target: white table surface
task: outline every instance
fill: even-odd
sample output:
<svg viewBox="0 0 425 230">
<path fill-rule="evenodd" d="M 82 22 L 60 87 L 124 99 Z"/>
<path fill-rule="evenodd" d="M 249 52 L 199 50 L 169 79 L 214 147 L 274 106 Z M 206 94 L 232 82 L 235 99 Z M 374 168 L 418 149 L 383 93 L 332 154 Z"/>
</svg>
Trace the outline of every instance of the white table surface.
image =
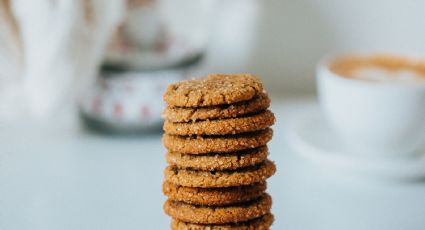
<svg viewBox="0 0 425 230">
<path fill-rule="evenodd" d="M 24 126 L 0 128 L 0 230 L 51 230 L 144 229 L 168 229 L 170 219 L 162 212 L 162 205 L 165 199 L 161 191 L 161 186 L 165 164 L 164 153 L 159 134 L 133 137 L 117 137 L 96 135 L 82 131 L 69 123 L 51 121 L 51 128 L 40 128 Z M 278 169 L 276 175 L 269 180 L 269 191 L 274 198 L 273 209 L 276 219 L 273 229 L 307 230 L 352 229 L 400 229 L 421 230 L 425 229 L 425 180 L 412 183 L 399 183 L 372 179 L 354 175 L 349 175 L 306 161 L 289 149 L 285 136 L 288 123 L 301 114 L 317 109 L 314 100 L 307 98 L 290 99 L 274 98 L 272 108 L 277 117 L 274 138 L 270 144 L 271 158 L 276 162 Z"/>
</svg>

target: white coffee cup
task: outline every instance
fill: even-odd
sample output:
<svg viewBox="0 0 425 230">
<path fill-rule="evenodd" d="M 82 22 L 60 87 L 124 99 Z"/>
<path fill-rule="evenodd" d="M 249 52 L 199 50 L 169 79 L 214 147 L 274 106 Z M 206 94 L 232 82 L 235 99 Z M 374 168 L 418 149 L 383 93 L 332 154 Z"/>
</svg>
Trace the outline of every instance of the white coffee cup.
<svg viewBox="0 0 425 230">
<path fill-rule="evenodd" d="M 317 66 L 317 83 L 319 100 L 323 114 L 334 131 L 341 136 L 347 148 L 353 153 L 371 156 L 408 156 L 421 151 L 425 145 L 425 80 L 417 80 L 398 81 L 381 79 L 377 80 L 367 80 L 350 77 L 342 76 L 331 69 L 331 65 L 337 60 L 341 60 L 342 55 L 323 59 Z M 361 55 L 356 57 L 362 59 Z M 363 56 L 367 58 L 371 56 Z"/>
</svg>

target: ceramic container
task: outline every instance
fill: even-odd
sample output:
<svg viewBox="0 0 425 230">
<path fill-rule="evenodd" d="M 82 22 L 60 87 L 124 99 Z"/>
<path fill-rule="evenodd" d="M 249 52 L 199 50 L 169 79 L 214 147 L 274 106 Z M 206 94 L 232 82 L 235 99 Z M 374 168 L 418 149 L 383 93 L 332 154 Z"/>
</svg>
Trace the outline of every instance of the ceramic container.
<svg viewBox="0 0 425 230">
<path fill-rule="evenodd" d="M 337 75 L 329 69 L 329 63 L 334 58 L 325 58 L 317 66 L 317 86 L 320 105 L 323 113 L 330 125 L 342 139 L 347 147 L 351 149 L 353 153 L 377 156 L 405 156 L 417 152 L 425 146 L 425 81 L 418 83 L 376 82 L 347 78 Z"/>
</svg>

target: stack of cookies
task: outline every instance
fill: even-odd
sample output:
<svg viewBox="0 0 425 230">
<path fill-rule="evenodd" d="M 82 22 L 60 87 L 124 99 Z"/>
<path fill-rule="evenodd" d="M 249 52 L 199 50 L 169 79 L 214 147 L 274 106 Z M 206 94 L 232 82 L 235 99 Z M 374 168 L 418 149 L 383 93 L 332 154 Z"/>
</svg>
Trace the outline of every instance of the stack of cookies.
<svg viewBox="0 0 425 230">
<path fill-rule="evenodd" d="M 273 216 L 270 212 L 272 201 L 270 196 L 266 192 L 266 179 L 273 175 L 276 170 L 274 163 L 267 159 L 268 155 L 267 143 L 272 139 L 272 126 L 276 120 L 273 113 L 267 109 L 270 104 L 270 100 L 265 92 L 261 83 L 257 78 L 247 74 L 235 75 L 210 75 L 205 78 L 180 82 L 169 86 L 163 98 L 168 105 L 163 114 L 165 118 L 163 143 L 168 151 L 166 158 L 169 165 L 165 170 L 165 180 L 163 186 L 163 192 L 169 198 L 164 205 L 165 212 L 173 218 L 171 226 L 175 229 L 269 229 L 273 221 Z"/>
</svg>

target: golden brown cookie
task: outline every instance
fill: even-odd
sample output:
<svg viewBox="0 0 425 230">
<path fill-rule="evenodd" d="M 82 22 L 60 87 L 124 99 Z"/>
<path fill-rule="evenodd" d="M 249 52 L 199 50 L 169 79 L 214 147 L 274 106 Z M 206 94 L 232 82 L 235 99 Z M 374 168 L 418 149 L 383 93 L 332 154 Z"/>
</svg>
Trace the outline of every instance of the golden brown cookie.
<svg viewBox="0 0 425 230">
<path fill-rule="evenodd" d="M 184 122 L 204 120 L 211 119 L 217 119 L 232 118 L 262 111 L 266 109 L 270 106 L 270 99 L 266 93 L 260 93 L 259 95 L 252 99 L 248 101 L 239 102 L 234 104 L 230 104 L 197 108 L 171 107 L 166 107 L 163 112 L 163 116 L 165 120 L 172 122 Z"/>
<path fill-rule="evenodd" d="M 199 107 L 226 104 L 230 104 L 251 99 L 256 95 L 263 91 L 262 83 L 255 77 L 249 74 L 234 74 L 230 75 L 222 74 L 212 74 L 204 78 L 179 82 L 171 85 L 167 89 L 164 95 L 165 102 L 171 107 Z"/>
<path fill-rule="evenodd" d="M 171 152 L 178 152 L 184 154 L 194 154 L 217 153 L 225 153 L 234 152 L 245 149 L 254 148 L 265 145 L 271 140 L 273 133 L 272 128 L 267 128 L 267 129 L 255 132 L 239 134 L 235 135 L 217 136 L 180 136 L 174 135 L 164 134 L 163 139 L 163 143 L 166 148 Z"/>
<path fill-rule="evenodd" d="M 165 181 L 163 184 L 163 192 L 169 199 L 183 202 L 196 205 L 219 205 L 217 206 L 226 205 L 240 203 L 255 199 L 261 196 L 265 191 L 267 186 L 265 182 L 244 186 L 221 188 L 207 188 L 185 187 L 173 184 L 169 182 Z"/>
<path fill-rule="evenodd" d="M 204 171 L 185 169 L 180 169 L 174 165 L 168 166 L 165 170 L 165 178 L 167 181 L 177 185 L 188 187 L 199 187 L 203 188 L 216 187 L 229 187 L 247 185 L 264 181 L 275 173 L 276 167 L 274 163 L 269 160 L 265 160 L 264 162 L 258 165 L 233 171 Z"/>
<path fill-rule="evenodd" d="M 256 219 L 244 222 L 233 224 L 224 224 L 220 225 L 210 224 L 195 224 L 184 222 L 174 219 L 172 220 L 171 227 L 172 230 L 269 230 L 274 221 L 274 216 L 271 214 L 267 214 L 263 216 Z"/>
<path fill-rule="evenodd" d="M 249 202 L 236 205 L 226 206 L 200 206 L 192 205 L 177 201 L 167 200 L 164 205 L 164 209 L 167 214 L 175 219 L 185 222 L 201 224 L 217 224 L 234 223 L 252 220 L 260 217 L 271 212 L 272 198 L 266 193 L 263 196 L 255 200 Z"/>
<path fill-rule="evenodd" d="M 269 110 L 267 110 L 260 113 L 249 116 L 224 119 L 207 120 L 195 122 L 183 123 L 180 122 L 176 123 L 168 121 L 165 121 L 163 128 L 167 134 L 176 135 L 186 136 L 195 135 L 217 135 L 236 134 L 255 131 L 262 130 L 271 126 L 274 124 L 275 120 L 274 114 Z"/>
<path fill-rule="evenodd" d="M 172 165 L 176 165 L 181 168 L 190 168 L 194 169 L 211 171 L 214 170 L 234 170 L 240 168 L 251 166 L 258 164 L 262 162 L 267 158 L 268 154 L 268 150 L 267 146 L 262 146 L 257 148 L 244 150 L 232 153 L 225 153 L 217 154 L 219 153 L 201 154 L 184 154 L 172 152 L 168 152 L 166 155 L 166 159 L 168 163 Z"/>
</svg>

